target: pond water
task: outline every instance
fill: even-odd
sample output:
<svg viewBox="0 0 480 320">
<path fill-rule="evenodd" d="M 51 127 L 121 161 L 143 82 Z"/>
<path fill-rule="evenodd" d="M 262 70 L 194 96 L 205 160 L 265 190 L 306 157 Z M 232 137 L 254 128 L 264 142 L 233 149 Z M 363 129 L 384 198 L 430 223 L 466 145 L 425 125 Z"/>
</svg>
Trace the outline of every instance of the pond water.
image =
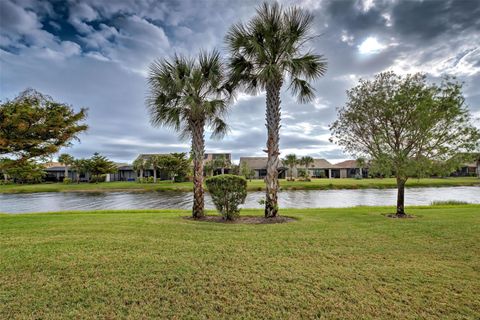
<svg viewBox="0 0 480 320">
<path fill-rule="evenodd" d="M 115 192 L 93 193 L 76 192 L 64 193 L 51 192 L 47 193 L 13 194 L 0 194 L 0 212 L 9 213 L 16 213 L 39 212 L 73 210 L 120 209 L 166 209 L 170 208 L 181 209 L 190 209 L 192 205 L 192 193 L 188 192 Z M 365 205 L 371 206 L 378 205 L 395 205 L 396 199 L 396 189 L 359 189 L 355 190 L 327 190 L 283 191 L 279 193 L 279 204 L 281 208 L 306 208 L 347 207 Z M 405 205 L 428 205 L 433 201 L 457 200 L 472 203 L 480 203 L 480 187 L 411 188 L 406 190 Z M 243 208 L 260 208 L 259 200 L 264 198 L 264 192 L 249 192 Z M 210 196 L 206 194 L 206 209 L 214 209 Z"/>
</svg>

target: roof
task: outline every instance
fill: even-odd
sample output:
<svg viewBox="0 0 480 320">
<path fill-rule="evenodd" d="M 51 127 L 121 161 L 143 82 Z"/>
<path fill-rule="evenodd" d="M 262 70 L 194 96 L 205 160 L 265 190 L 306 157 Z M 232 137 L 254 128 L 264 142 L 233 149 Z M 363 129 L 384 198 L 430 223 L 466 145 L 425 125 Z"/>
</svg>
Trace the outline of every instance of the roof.
<svg viewBox="0 0 480 320">
<path fill-rule="evenodd" d="M 239 160 L 240 166 L 244 163 L 251 169 L 265 169 L 266 167 L 268 158 L 266 157 L 240 157 L 240 162 Z"/>
<path fill-rule="evenodd" d="M 347 161 L 340 162 L 334 165 L 337 168 L 346 169 L 353 168 L 357 168 L 359 167 L 356 160 L 345 160 Z"/>
<path fill-rule="evenodd" d="M 47 167 L 46 166 L 45 171 L 55 172 L 53 171 L 63 171 L 61 172 L 65 171 L 65 166 L 57 165 L 58 166 L 53 166 Z"/>
<path fill-rule="evenodd" d="M 63 166 L 63 164 L 59 162 L 45 162 L 47 163 L 43 163 L 42 166 L 46 168 L 57 167 Z"/>
<path fill-rule="evenodd" d="M 247 164 L 249 168 L 254 169 L 265 169 L 266 167 L 268 158 L 266 157 L 240 157 L 240 164 L 241 166 L 243 162 Z M 314 159 L 314 163 L 309 168 L 323 169 L 334 168 L 334 166 L 326 160 L 324 159 Z M 297 168 L 303 168 L 305 167 L 301 165 L 297 165 Z"/>
</svg>

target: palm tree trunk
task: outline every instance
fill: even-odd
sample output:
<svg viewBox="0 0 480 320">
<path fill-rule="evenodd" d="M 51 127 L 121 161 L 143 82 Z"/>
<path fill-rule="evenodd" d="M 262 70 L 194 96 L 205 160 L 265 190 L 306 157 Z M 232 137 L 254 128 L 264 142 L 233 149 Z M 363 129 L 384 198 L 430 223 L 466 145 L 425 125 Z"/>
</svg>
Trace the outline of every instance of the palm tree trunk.
<svg viewBox="0 0 480 320">
<path fill-rule="evenodd" d="M 67 165 L 63 164 L 65 165 L 64 175 L 64 179 L 68 178 L 68 169 Z"/>
<path fill-rule="evenodd" d="M 396 215 L 399 216 L 405 216 L 404 203 L 405 187 L 406 179 L 404 178 L 397 177 L 397 202 Z"/>
<path fill-rule="evenodd" d="M 282 79 L 278 79 L 268 83 L 266 87 L 266 105 L 267 146 L 267 152 L 268 156 L 267 165 L 267 174 L 265 178 L 266 186 L 265 218 L 276 217 L 278 213 L 278 195 L 277 195 L 279 187 L 278 177 L 279 155 L 279 134 L 281 114 L 280 111 L 280 91 L 282 84 Z"/>
<path fill-rule="evenodd" d="M 203 177 L 203 169 L 204 147 L 205 143 L 204 138 L 204 120 L 191 121 L 192 137 L 192 145 L 194 168 L 194 177 L 193 181 L 194 185 L 194 195 L 192 213 L 193 218 L 200 218 L 204 216 L 204 200 Z"/>
<path fill-rule="evenodd" d="M 158 182 L 157 181 L 157 176 L 156 167 L 154 167 L 153 170 L 154 179 L 154 183 Z"/>
</svg>

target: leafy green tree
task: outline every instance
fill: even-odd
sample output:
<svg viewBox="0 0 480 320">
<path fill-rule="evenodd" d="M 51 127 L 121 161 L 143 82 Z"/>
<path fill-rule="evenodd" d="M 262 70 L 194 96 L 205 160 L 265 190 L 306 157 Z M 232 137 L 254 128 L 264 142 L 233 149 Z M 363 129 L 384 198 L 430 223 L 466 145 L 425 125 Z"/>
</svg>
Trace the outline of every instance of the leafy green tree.
<svg viewBox="0 0 480 320">
<path fill-rule="evenodd" d="M 172 180 L 180 182 L 185 180 L 185 179 L 188 174 L 190 167 L 190 160 L 186 157 L 186 153 L 171 153 L 172 158 L 173 156 L 171 175 Z"/>
<path fill-rule="evenodd" d="M 306 176 L 305 178 L 309 179 L 310 177 L 310 173 L 309 169 L 314 162 L 314 159 L 310 156 L 303 156 L 299 161 L 300 164 L 305 166 L 305 172 Z"/>
<path fill-rule="evenodd" d="M 81 123 L 86 119 L 86 114 L 87 110 L 83 108 L 77 113 L 68 105 L 54 101 L 51 97 L 42 94 L 32 89 L 27 89 L 19 94 L 14 100 L 4 102 L 0 106 L 0 155 L 5 155 L 19 159 L 26 160 L 40 157 L 44 157 L 57 152 L 62 147 L 70 145 L 72 140 L 78 139 L 78 134 L 88 129 L 86 125 Z"/>
<path fill-rule="evenodd" d="M 213 159 L 213 163 L 214 169 L 216 169 L 220 168 L 222 176 L 225 172 L 225 168 L 230 168 L 231 164 L 230 160 L 225 157 L 225 155 L 219 155 Z"/>
<path fill-rule="evenodd" d="M 279 134 L 281 118 L 280 105 L 280 92 L 285 79 L 289 80 L 289 87 L 301 103 L 308 102 L 315 98 L 314 89 L 309 81 L 319 78 L 326 72 L 326 62 L 322 56 L 312 53 L 306 46 L 312 39 L 313 15 L 301 9 L 294 7 L 285 9 L 276 3 L 271 4 L 265 3 L 257 9 L 257 14 L 246 24 L 240 23 L 231 27 L 226 37 L 226 41 L 231 53 L 230 59 L 231 81 L 233 88 L 239 86 L 247 92 L 255 94 L 260 91 L 266 90 L 267 158 L 265 217 L 275 217 L 278 212 L 278 167 L 280 162 L 279 141 Z"/>
<path fill-rule="evenodd" d="M 154 126 L 164 126 L 172 128 L 179 133 L 180 138 L 191 138 L 194 169 L 194 197 L 192 214 L 195 219 L 204 216 L 203 163 L 204 159 L 205 139 L 204 135 L 205 127 L 210 127 L 212 133 L 211 138 L 221 138 L 227 131 L 227 125 L 224 120 L 232 94 L 225 85 L 227 80 L 223 64 L 217 51 L 209 53 L 200 53 L 196 60 L 175 54 L 172 60 L 158 60 L 151 65 L 148 79 L 150 96 L 146 101 L 150 112 L 151 122 Z"/>
<path fill-rule="evenodd" d="M 71 165 L 72 170 L 74 170 L 76 174 L 76 179 L 77 183 L 80 183 L 80 176 L 89 172 L 90 165 L 90 161 L 87 159 L 74 159 Z"/>
<path fill-rule="evenodd" d="M 294 180 L 293 175 L 293 171 L 296 166 L 299 162 L 296 155 L 294 154 L 288 154 L 282 161 L 282 162 L 284 165 L 289 167 L 290 180 Z"/>
<path fill-rule="evenodd" d="M 210 177 L 213 176 L 214 171 L 215 167 L 214 161 L 213 160 L 209 160 L 204 162 L 204 173 L 206 177 Z"/>
<path fill-rule="evenodd" d="M 64 153 L 60 155 L 58 159 L 58 162 L 62 163 L 65 167 L 65 174 L 64 172 L 65 178 L 68 178 L 68 167 L 72 165 L 74 160 L 74 159 L 71 155 Z"/>
<path fill-rule="evenodd" d="M 479 145 L 480 137 L 479 130 L 474 127 L 462 93 L 462 85 L 448 78 L 444 79 L 440 85 L 427 83 L 426 76 L 422 74 L 399 76 L 392 72 L 379 73 L 372 81 L 363 80 L 355 87 L 347 92 L 348 100 L 345 106 L 338 110 L 338 118 L 331 126 L 332 140 L 344 147 L 347 152 L 370 159 L 369 171 L 396 176 L 398 192 L 396 214 L 405 217 L 404 200 L 405 184 L 408 178 L 428 175 L 442 166 L 451 170 L 460 164 L 462 159 L 458 154 L 472 150 Z"/>
<path fill-rule="evenodd" d="M 99 177 L 106 174 L 113 173 L 117 172 L 118 169 L 115 163 L 109 160 L 104 156 L 103 156 L 98 153 L 94 153 L 94 155 L 87 161 L 89 162 L 88 167 L 90 173 L 94 178 L 95 176 L 94 181 L 97 182 L 100 180 Z"/>
<path fill-rule="evenodd" d="M 39 164 L 32 160 L 17 160 L 3 159 L 1 164 L 2 170 L 7 177 L 11 178 L 14 182 L 19 183 L 39 183 L 42 179 L 45 174 L 43 166 Z"/>
<path fill-rule="evenodd" d="M 240 175 L 244 176 L 246 179 L 251 180 L 255 175 L 255 171 L 249 167 L 247 163 L 246 162 L 242 162 L 240 166 Z"/>
</svg>

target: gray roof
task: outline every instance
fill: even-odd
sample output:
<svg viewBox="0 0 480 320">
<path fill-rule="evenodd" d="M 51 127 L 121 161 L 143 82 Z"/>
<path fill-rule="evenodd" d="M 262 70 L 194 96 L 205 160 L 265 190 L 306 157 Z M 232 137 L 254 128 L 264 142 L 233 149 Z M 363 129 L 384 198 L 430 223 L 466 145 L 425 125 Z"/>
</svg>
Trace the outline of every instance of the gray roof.
<svg viewBox="0 0 480 320">
<path fill-rule="evenodd" d="M 247 164 L 249 168 L 256 170 L 261 169 L 265 169 L 267 164 L 267 157 L 240 157 L 240 164 L 241 166 L 243 162 Z M 321 169 L 336 168 L 330 163 L 324 159 L 314 159 L 314 161 L 313 165 L 309 166 L 309 168 L 314 169 Z M 297 165 L 297 168 L 305 168 L 305 166 L 301 165 Z"/>
</svg>

